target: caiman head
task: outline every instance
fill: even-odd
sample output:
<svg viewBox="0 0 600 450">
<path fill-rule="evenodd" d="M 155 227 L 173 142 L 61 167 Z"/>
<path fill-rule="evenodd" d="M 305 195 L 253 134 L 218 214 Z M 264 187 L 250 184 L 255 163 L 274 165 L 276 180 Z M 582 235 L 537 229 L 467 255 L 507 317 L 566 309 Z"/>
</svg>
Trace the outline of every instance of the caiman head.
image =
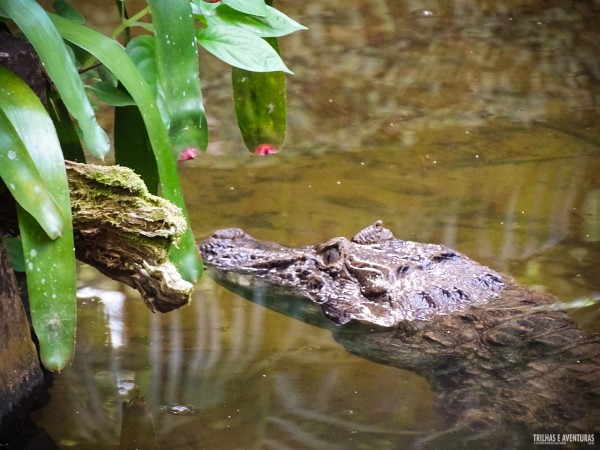
<svg viewBox="0 0 600 450">
<path fill-rule="evenodd" d="M 381 220 L 357 233 L 351 240 L 341 237 L 334 238 L 322 244 L 296 248 L 288 248 L 275 243 L 257 240 L 236 227 L 217 231 L 199 245 L 205 264 L 217 279 L 222 279 L 251 288 L 260 285 L 272 286 L 293 295 L 306 297 L 319 304 L 327 316 L 336 323 L 343 324 L 353 320 L 391 327 L 402 321 L 423 320 L 465 309 L 474 304 L 480 304 L 499 296 L 505 284 L 498 273 L 442 245 L 426 244 L 396 239 L 390 230 L 384 228 Z"/>
</svg>

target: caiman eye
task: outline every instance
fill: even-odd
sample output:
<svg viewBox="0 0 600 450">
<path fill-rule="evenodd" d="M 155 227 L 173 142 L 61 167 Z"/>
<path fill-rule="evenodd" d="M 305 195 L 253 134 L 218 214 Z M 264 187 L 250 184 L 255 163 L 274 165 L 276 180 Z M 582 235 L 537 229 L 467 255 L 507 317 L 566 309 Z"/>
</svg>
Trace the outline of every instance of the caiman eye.
<svg viewBox="0 0 600 450">
<path fill-rule="evenodd" d="M 322 264 L 326 266 L 330 266 L 336 263 L 341 259 L 342 255 L 340 248 L 337 246 L 331 246 L 324 249 L 320 252 L 321 260 Z"/>
<path fill-rule="evenodd" d="M 249 237 L 242 229 L 238 228 L 226 228 L 228 229 L 223 229 L 215 231 L 211 236 L 211 238 L 218 239 L 234 239 L 246 237 Z"/>
</svg>

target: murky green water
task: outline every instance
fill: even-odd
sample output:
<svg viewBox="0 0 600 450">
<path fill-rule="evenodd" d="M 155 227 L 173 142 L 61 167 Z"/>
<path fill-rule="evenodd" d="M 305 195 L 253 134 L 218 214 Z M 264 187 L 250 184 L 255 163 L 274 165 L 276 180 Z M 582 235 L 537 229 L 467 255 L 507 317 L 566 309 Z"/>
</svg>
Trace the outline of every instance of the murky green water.
<svg viewBox="0 0 600 450">
<path fill-rule="evenodd" d="M 256 237 L 291 245 L 314 243 L 341 235 L 349 236 L 379 218 L 401 239 L 443 243 L 497 269 L 567 300 L 596 297 L 600 291 L 600 79 L 600 7 L 597 2 L 519 1 L 333 1 L 280 3 L 279 7 L 311 30 L 282 40 L 283 53 L 296 76 L 289 78 L 289 130 L 286 148 L 278 155 L 260 158 L 247 154 L 235 126 L 226 68 L 208 56 L 203 75 L 213 140 L 208 154 L 181 167 L 195 233 L 201 238 L 217 228 L 240 226 Z M 375 364 L 347 353 L 328 332 L 282 316 L 232 294 L 205 277 L 197 287 L 192 305 L 166 315 L 151 314 L 135 293 L 83 267 L 80 281 L 87 288 L 80 301 L 77 357 L 72 367 L 55 378 L 50 404 L 31 417 L 62 448 L 107 449 L 137 438 L 137 448 L 186 449 L 401 449 L 444 429 L 443 419 L 434 412 L 431 393 L 425 380 L 410 372 Z M 572 313 L 585 328 L 600 331 L 600 306 Z M 123 406 L 137 396 L 141 401 Z"/>
</svg>

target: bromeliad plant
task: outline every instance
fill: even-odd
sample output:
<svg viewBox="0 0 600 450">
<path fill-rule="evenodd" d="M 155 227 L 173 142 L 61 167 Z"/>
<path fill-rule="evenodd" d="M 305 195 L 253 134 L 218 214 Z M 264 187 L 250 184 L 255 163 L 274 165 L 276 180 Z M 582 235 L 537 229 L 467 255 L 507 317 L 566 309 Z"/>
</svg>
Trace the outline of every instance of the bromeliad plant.
<svg viewBox="0 0 600 450">
<path fill-rule="evenodd" d="M 0 68 L 0 176 L 18 205 L 18 219 L 34 329 L 39 340 L 42 363 L 50 370 L 60 370 L 69 364 L 73 353 L 76 318 L 75 285 L 75 262 L 68 187 L 64 159 L 86 161 L 78 135 L 93 158 L 103 159 L 111 147 L 109 138 L 98 124 L 87 93 L 92 92 L 98 101 L 115 107 L 114 145 L 116 162 L 131 167 L 141 175 L 151 191 L 158 191 L 187 215 L 176 166 L 178 159 L 206 150 L 208 135 L 199 75 L 198 45 L 233 66 L 233 90 L 238 124 L 248 148 L 260 154 L 271 153 L 282 145 L 285 134 L 285 72 L 291 73 L 279 56 L 276 38 L 304 28 L 262 0 L 189 1 L 185 0 L 147 0 L 147 7 L 130 17 L 124 0 L 116 1 L 122 24 L 109 37 L 86 26 L 82 15 L 63 0 L 54 2 L 54 13 L 45 11 L 35 0 L 0 0 L 0 17 L 15 26 L 33 46 L 55 88 L 46 108 L 26 84 L 8 69 Z M 185 279 L 195 281 L 201 276 L 202 268 L 190 226 L 171 257 Z M 141 30 L 142 34 L 132 38 L 131 30 Z"/>
</svg>

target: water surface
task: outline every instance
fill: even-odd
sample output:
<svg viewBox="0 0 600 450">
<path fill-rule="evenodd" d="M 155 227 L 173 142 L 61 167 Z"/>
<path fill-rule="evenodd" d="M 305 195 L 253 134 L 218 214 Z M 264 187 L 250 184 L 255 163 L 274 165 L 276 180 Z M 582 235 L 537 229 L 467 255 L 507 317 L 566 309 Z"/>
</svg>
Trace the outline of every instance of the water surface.
<svg viewBox="0 0 600 450">
<path fill-rule="evenodd" d="M 309 244 L 352 234 L 380 218 L 401 239 L 443 243 L 483 263 L 567 301 L 596 298 L 600 292 L 600 40 L 600 7 L 597 2 L 515 1 L 497 3 L 481 1 L 326 1 L 314 2 L 280 2 L 279 7 L 311 30 L 281 40 L 285 59 L 296 75 L 288 79 L 289 129 L 286 147 L 277 155 L 259 158 L 246 152 L 234 121 L 227 68 L 207 55 L 201 68 L 213 141 L 207 155 L 180 167 L 195 234 L 200 238 L 219 228 L 239 226 L 256 237 L 291 245 Z M 55 377 L 50 404 L 31 417 L 62 448 L 107 449 L 137 438 L 137 448 L 186 449 L 405 449 L 445 429 L 443 418 L 436 413 L 429 385 L 414 373 L 375 364 L 350 354 L 334 342 L 329 332 L 277 314 L 227 291 L 204 276 L 189 306 L 165 315 L 151 314 L 136 294 L 84 267 L 81 271 L 81 293 L 77 356 L 72 367 Z M 573 312 L 573 317 L 586 329 L 600 331 L 600 306 Z"/>
</svg>

